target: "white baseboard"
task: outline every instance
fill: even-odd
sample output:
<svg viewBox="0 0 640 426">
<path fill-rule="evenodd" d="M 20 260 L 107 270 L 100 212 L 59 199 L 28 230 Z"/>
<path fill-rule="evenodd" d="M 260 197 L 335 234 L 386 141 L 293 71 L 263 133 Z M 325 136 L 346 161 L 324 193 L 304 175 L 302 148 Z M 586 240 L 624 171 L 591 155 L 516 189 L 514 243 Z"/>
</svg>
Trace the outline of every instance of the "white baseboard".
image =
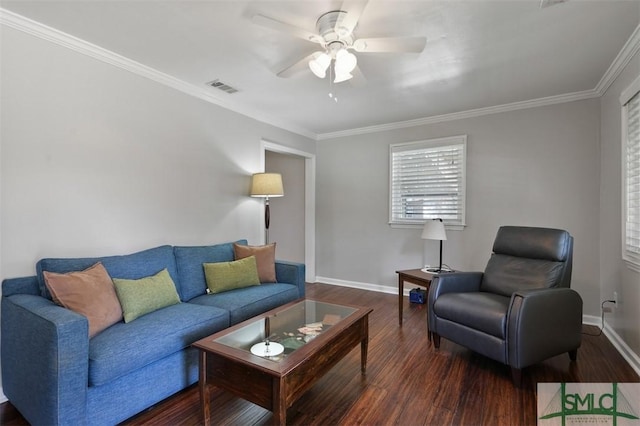
<svg viewBox="0 0 640 426">
<path fill-rule="evenodd" d="M 605 320 L 604 330 L 603 331 L 605 336 L 609 339 L 612 344 L 629 364 L 635 371 L 640 376 L 640 358 L 624 341 L 619 334 L 617 334 Z"/>
<path fill-rule="evenodd" d="M 2 391 L 2 387 L 0 385 L 0 403 L 3 403 L 8 401 L 7 397 L 6 397 Z"/>
<path fill-rule="evenodd" d="M 596 326 L 599 328 L 602 326 L 600 317 L 591 315 L 583 315 L 583 324 L 588 325 Z"/>
<path fill-rule="evenodd" d="M 397 295 L 397 286 L 392 287 L 388 286 L 344 280 L 330 278 L 326 277 L 316 276 L 317 282 L 339 286 L 366 290 L 379 292 L 389 294 L 393 294 Z M 408 296 L 410 289 L 406 287 L 403 292 L 405 296 Z"/>
<path fill-rule="evenodd" d="M 603 333 L 607 337 L 614 347 L 623 357 L 635 371 L 640 376 L 640 358 L 624 341 L 605 321 Z M 336 279 L 319 276 L 315 278 L 319 282 L 338 286 L 354 288 L 385 293 L 398 295 L 397 285 L 393 287 L 359 282 Z M 602 327 L 600 316 L 587 315 L 583 315 L 583 324 Z M 410 289 L 405 285 L 403 295 L 408 297 Z"/>
</svg>

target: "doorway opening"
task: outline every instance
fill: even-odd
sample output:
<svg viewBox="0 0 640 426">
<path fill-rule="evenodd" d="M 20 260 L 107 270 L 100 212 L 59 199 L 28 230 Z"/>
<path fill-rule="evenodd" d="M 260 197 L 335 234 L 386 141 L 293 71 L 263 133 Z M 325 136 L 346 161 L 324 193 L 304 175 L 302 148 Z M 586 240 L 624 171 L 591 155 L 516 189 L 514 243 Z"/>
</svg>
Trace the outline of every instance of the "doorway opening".
<svg viewBox="0 0 640 426">
<path fill-rule="evenodd" d="M 305 281 L 310 282 L 315 282 L 315 154 L 306 152 L 263 140 L 261 144 L 262 162 L 265 172 L 274 172 L 282 174 L 285 197 L 280 197 L 270 200 L 271 218 L 270 231 L 270 241 L 277 243 L 277 257 L 288 260 L 305 263 L 306 271 Z"/>
</svg>

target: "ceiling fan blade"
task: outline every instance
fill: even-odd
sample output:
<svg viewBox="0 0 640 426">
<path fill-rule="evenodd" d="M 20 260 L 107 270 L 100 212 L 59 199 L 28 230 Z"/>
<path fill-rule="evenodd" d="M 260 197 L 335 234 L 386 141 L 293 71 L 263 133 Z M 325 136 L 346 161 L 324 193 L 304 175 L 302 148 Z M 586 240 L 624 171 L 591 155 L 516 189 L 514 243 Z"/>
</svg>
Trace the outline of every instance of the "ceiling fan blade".
<svg viewBox="0 0 640 426">
<path fill-rule="evenodd" d="M 359 66 L 356 66 L 354 70 L 351 71 L 353 78 L 349 80 L 349 82 L 353 87 L 357 88 L 365 86 L 367 84 L 367 80 L 365 76 L 363 74 Z"/>
<path fill-rule="evenodd" d="M 359 19 L 367 5 L 368 0 L 344 0 L 344 1 L 340 10 L 348 12 L 338 18 L 335 25 L 335 32 L 343 37 L 352 34 L 357 24 Z"/>
<path fill-rule="evenodd" d="M 368 38 L 355 40 L 353 43 L 353 47 L 357 52 L 366 53 L 392 53 L 396 52 L 417 53 L 421 53 L 424 49 L 427 41 L 426 37 L 400 37 L 396 38 Z"/>
<path fill-rule="evenodd" d="M 279 71 L 276 75 L 282 78 L 288 78 L 300 72 L 305 70 L 309 71 L 308 62 L 313 58 L 313 52 L 299 60 L 285 67 Z"/>
<path fill-rule="evenodd" d="M 252 21 L 254 24 L 298 37 L 302 39 L 316 43 L 323 43 L 324 41 L 321 36 L 301 28 L 270 18 L 258 14 L 253 16 Z"/>
</svg>

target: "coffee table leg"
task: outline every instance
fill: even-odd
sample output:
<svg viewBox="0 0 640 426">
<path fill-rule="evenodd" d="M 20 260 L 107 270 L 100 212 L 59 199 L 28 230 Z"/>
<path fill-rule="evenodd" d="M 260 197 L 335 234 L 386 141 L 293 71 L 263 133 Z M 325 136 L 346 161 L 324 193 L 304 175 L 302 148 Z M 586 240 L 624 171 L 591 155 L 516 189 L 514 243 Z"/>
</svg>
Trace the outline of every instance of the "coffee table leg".
<svg viewBox="0 0 640 426">
<path fill-rule="evenodd" d="M 275 378 L 273 380 L 273 387 L 272 389 L 273 395 L 272 399 L 273 403 L 273 416 L 272 421 L 274 425 L 281 426 L 286 426 L 286 412 L 287 408 L 285 402 L 286 398 L 284 397 L 285 385 L 283 381 Z"/>
<path fill-rule="evenodd" d="M 211 415 L 210 404 L 211 394 L 210 389 L 207 382 L 207 375 L 206 371 L 207 367 L 207 355 L 205 351 L 201 350 L 200 352 L 199 365 L 199 388 L 201 407 L 202 418 L 204 426 L 210 426 L 211 424 L 210 413 Z"/>
</svg>

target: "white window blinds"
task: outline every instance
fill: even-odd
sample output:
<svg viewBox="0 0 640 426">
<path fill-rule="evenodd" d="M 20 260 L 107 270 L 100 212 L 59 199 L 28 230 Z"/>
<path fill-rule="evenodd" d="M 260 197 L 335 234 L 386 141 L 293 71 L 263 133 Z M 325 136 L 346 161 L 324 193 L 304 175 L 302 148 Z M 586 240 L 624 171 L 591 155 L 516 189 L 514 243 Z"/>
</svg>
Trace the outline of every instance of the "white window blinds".
<svg viewBox="0 0 640 426">
<path fill-rule="evenodd" d="M 390 145 L 390 224 L 419 224 L 428 219 L 441 218 L 448 225 L 465 225 L 465 186 L 466 164 L 466 135 L 409 143 Z"/>
<path fill-rule="evenodd" d="M 640 92 L 636 92 L 624 106 L 623 121 L 623 133 L 625 137 L 623 149 L 624 183 L 624 213 L 625 217 L 624 226 L 624 259 L 640 266 Z"/>
</svg>

